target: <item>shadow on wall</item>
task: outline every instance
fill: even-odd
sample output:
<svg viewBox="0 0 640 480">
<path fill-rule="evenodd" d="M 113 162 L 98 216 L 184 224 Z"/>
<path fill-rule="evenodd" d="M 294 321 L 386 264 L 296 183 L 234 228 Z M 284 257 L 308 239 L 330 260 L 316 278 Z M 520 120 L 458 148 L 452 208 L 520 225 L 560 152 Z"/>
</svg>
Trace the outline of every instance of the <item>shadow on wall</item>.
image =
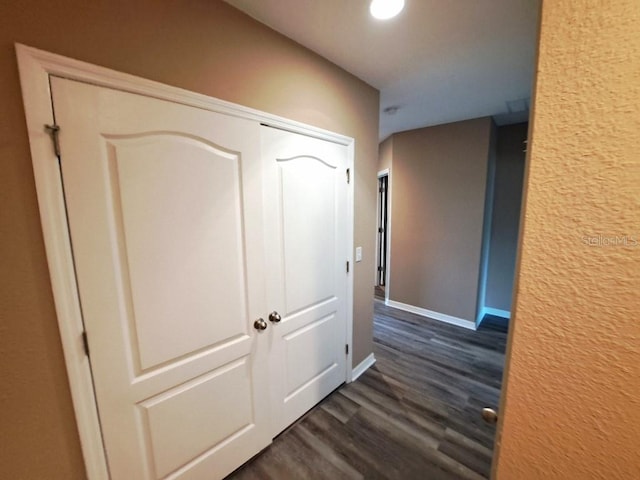
<svg viewBox="0 0 640 480">
<path fill-rule="evenodd" d="M 487 264 L 487 270 L 484 299 L 480 299 L 481 315 L 488 314 L 509 319 L 510 317 L 519 233 L 519 228 L 523 187 L 528 122 L 497 127 L 497 134 L 494 176 L 493 181 L 493 195 Z"/>
</svg>

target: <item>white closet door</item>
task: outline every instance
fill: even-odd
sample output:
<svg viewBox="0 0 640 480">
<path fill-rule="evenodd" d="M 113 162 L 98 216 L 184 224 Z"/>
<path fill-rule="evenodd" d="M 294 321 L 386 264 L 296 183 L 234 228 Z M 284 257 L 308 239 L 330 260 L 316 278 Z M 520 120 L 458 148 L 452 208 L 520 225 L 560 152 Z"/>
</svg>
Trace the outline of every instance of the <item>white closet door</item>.
<svg viewBox="0 0 640 480">
<path fill-rule="evenodd" d="M 268 412 L 267 333 L 254 330 L 254 321 L 265 313 L 262 231 L 262 190 L 258 124 L 171 102 L 52 77 L 52 92 L 56 120 L 60 127 L 62 173 L 81 305 L 90 347 L 90 358 L 101 425 L 112 479 L 214 479 L 223 477 L 270 443 Z"/>
<path fill-rule="evenodd" d="M 347 232 L 347 184 L 346 167 L 348 152 L 345 146 L 268 127 L 262 127 L 262 150 L 265 173 L 265 201 L 268 307 L 279 315 L 270 321 L 269 335 L 270 343 L 272 433 L 276 435 L 346 380 L 346 358 Z"/>
</svg>

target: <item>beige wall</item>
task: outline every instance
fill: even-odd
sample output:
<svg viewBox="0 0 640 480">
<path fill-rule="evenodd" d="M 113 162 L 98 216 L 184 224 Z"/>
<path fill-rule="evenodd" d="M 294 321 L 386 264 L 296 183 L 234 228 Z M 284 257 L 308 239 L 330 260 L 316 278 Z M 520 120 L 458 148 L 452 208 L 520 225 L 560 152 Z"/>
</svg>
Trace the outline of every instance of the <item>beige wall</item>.
<svg viewBox="0 0 640 480">
<path fill-rule="evenodd" d="M 511 307 L 517 250 L 525 158 L 524 148 L 527 135 L 528 123 L 497 127 L 496 158 L 493 185 L 493 199 L 485 299 L 484 306 L 501 310 L 510 311 Z"/>
<path fill-rule="evenodd" d="M 363 261 L 355 265 L 354 365 L 372 352 L 372 282 L 374 270 L 376 179 L 379 94 L 376 90 L 291 41 L 262 26 L 223 3 L 215 0 L 106 2 L 35 0 L 3 3 L 0 19 L 0 157 L 3 163 L 0 178 L 0 246 L 2 252 L 0 346 L 0 423 L 3 437 L 0 452 L 0 477 L 10 479 L 77 479 L 85 476 L 68 386 L 45 257 L 13 43 L 18 42 L 60 54 L 231 101 L 355 137 L 356 141 L 355 190 L 355 242 L 364 248 Z"/>
<path fill-rule="evenodd" d="M 390 136 L 382 142 L 379 147 L 378 172 L 383 171 L 387 169 L 391 170 L 393 157 L 393 136 Z"/>
<path fill-rule="evenodd" d="M 394 301 L 475 322 L 480 270 L 486 182 L 492 121 L 489 117 L 408 131 L 393 135 L 393 155 L 390 265 L 389 298 Z"/>
<path fill-rule="evenodd" d="M 525 188 L 524 222 L 510 344 L 510 359 L 506 378 L 496 479 L 504 480 L 635 479 L 640 477 L 640 249 L 630 238 L 640 241 L 640 6 L 637 0 L 619 0 L 596 4 L 588 0 L 568 2 L 543 1 L 537 80 Z M 599 236 L 628 236 L 628 246 L 604 246 Z"/>
</svg>

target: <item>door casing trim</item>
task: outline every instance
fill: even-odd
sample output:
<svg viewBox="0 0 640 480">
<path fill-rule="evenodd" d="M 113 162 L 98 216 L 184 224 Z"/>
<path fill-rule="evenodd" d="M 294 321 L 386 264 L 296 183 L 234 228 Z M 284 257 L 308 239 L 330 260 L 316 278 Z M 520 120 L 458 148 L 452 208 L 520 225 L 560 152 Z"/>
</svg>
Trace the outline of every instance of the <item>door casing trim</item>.
<svg viewBox="0 0 640 480">
<path fill-rule="evenodd" d="M 218 99 L 33 48 L 20 44 L 15 44 L 38 202 L 46 254 L 58 323 L 87 477 L 91 480 L 109 479 L 108 466 L 104 449 L 89 359 L 85 354 L 82 334 L 84 330 L 78 295 L 58 159 L 44 125 L 55 123 L 49 78 L 56 76 L 104 87 L 125 91 L 263 123 L 293 132 L 348 146 L 347 168 L 351 169 L 351 178 L 355 178 L 354 171 L 355 140 L 350 137 Z M 354 221 L 354 181 L 347 186 L 347 260 L 353 264 Z M 353 274 L 347 279 L 347 343 L 352 346 L 353 326 Z M 347 356 L 346 382 L 351 382 L 353 375 L 351 347 Z"/>
</svg>

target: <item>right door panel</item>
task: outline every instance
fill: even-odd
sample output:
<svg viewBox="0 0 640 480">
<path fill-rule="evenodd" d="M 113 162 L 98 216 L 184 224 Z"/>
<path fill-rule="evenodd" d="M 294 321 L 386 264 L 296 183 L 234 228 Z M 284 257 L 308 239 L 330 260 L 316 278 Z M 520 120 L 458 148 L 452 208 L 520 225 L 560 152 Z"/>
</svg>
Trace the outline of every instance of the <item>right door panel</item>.
<svg viewBox="0 0 640 480">
<path fill-rule="evenodd" d="M 346 380 L 346 346 L 347 246 L 347 183 L 346 168 L 348 153 L 347 146 L 263 126 L 261 133 L 266 188 L 264 194 L 266 229 L 265 242 L 267 258 L 267 304 L 281 316 L 280 322 L 272 321 L 270 331 L 271 353 L 270 357 L 272 414 L 272 433 L 276 435 Z"/>
</svg>

